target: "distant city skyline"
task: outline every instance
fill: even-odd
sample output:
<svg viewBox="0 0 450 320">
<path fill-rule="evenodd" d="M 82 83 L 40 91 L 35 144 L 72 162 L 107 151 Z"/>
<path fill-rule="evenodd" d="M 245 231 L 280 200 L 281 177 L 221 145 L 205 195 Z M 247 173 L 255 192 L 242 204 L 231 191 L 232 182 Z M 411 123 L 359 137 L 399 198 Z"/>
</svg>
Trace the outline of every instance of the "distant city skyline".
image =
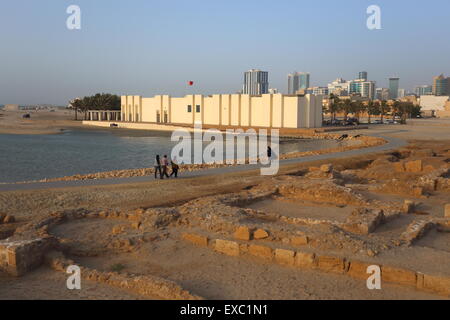
<svg viewBox="0 0 450 320">
<path fill-rule="evenodd" d="M 373 1 L 349 0 L 344 4 L 331 0 L 320 2 L 285 0 L 275 2 L 267 0 L 229 1 L 224 2 L 200 0 L 190 1 L 175 0 L 171 2 L 137 0 L 133 2 L 76 0 L 82 11 L 81 30 L 68 30 L 66 26 L 67 8 L 73 1 L 31 0 L 5 0 L 0 3 L 0 11 L 9 13 L 0 19 L 0 36 L 2 40 L 0 55 L 0 104 L 47 104 L 66 105 L 70 99 L 100 92 L 108 92 L 120 95 L 126 93 L 147 96 L 158 94 L 170 94 L 176 96 L 191 94 L 234 93 L 242 89 L 242 73 L 250 69 L 260 69 L 269 72 L 269 87 L 287 93 L 287 75 L 294 70 L 307 71 L 311 74 L 311 87 L 325 86 L 337 78 L 354 79 L 362 71 L 366 71 L 379 88 L 389 87 L 388 79 L 392 74 L 401 78 L 400 88 L 413 93 L 416 86 L 432 85 L 433 78 L 441 74 L 450 74 L 450 42 L 436 39 L 436 30 L 450 30 L 448 15 L 450 4 L 449 0 L 434 0 L 431 6 L 418 1 L 376 1 L 382 11 L 382 30 L 369 30 L 366 25 L 367 8 Z M 421 42 L 413 49 L 405 49 L 410 42 Z M 196 83 L 191 87 L 186 84 L 191 79 Z M 252 23 L 248 16 L 257 17 Z"/>
</svg>

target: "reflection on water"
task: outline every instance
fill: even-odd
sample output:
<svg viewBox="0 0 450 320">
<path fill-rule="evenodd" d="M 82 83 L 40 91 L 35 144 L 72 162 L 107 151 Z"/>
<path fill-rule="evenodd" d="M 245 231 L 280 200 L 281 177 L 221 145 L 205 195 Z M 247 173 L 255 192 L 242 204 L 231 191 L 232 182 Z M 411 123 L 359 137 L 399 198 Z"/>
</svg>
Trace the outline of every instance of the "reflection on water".
<svg viewBox="0 0 450 320">
<path fill-rule="evenodd" d="M 0 135 L 0 182 L 11 182 L 35 180 L 104 171 L 149 167 L 153 166 L 154 156 L 158 154 L 162 155 L 166 154 L 170 156 L 171 149 L 177 143 L 170 141 L 170 132 L 156 132 L 125 130 L 76 130 L 57 135 Z M 323 140 L 291 140 L 280 144 L 280 153 L 314 150 L 333 147 L 337 145 L 337 141 Z"/>
</svg>

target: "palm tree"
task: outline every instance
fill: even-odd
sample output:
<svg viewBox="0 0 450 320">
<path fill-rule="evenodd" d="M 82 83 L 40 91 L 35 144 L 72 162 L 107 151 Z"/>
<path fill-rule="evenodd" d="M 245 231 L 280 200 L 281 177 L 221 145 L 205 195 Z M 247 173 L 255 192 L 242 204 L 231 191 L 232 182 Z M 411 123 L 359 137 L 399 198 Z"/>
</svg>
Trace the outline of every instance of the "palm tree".
<svg viewBox="0 0 450 320">
<path fill-rule="evenodd" d="M 83 104 L 82 99 L 78 98 L 72 99 L 74 100 L 69 101 L 69 108 L 74 109 L 75 115 L 75 119 L 77 122 L 78 118 L 78 114 L 79 110 L 82 110 L 83 106 Z"/>
<path fill-rule="evenodd" d="M 342 101 L 341 100 L 340 107 L 340 111 L 341 109 L 344 113 L 344 121 L 347 121 L 348 117 L 348 113 L 351 111 L 352 107 L 352 103 L 350 99 L 346 99 Z"/>
<path fill-rule="evenodd" d="M 371 115 L 381 115 L 381 105 L 380 101 L 377 101 L 373 102 L 373 106 L 372 107 L 370 112 L 369 110 L 369 125 L 371 122 Z M 369 108 L 370 110 L 370 107 Z"/>
<path fill-rule="evenodd" d="M 105 93 L 98 93 L 92 96 L 86 96 L 80 99 L 80 98 L 75 99 L 69 102 L 69 107 L 74 108 L 75 110 L 75 120 L 77 120 L 77 114 L 79 111 L 84 112 L 84 117 L 86 120 L 88 110 L 120 110 L 120 97 L 116 95 Z"/>
<path fill-rule="evenodd" d="M 377 112 L 377 107 L 374 101 L 372 100 L 370 100 L 367 102 L 366 109 L 368 117 L 368 124 L 371 124 L 371 115 Z"/>
<path fill-rule="evenodd" d="M 91 97 L 90 103 L 92 108 L 96 110 L 113 110 L 120 109 L 120 99 L 119 97 L 115 95 L 102 93 L 102 94 L 98 93 L 97 94 Z"/>
<path fill-rule="evenodd" d="M 381 123 L 385 122 L 384 121 L 384 116 L 390 109 L 389 105 L 388 105 L 386 100 L 382 100 L 380 104 Z"/>
<path fill-rule="evenodd" d="M 393 118 L 395 121 L 395 117 L 399 115 L 400 115 L 400 111 L 401 103 L 397 100 L 395 100 L 392 105 L 392 112 Z"/>
<path fill-rule="evenodd" d="M 82 111 L 83 111 L 85 115 L 85 119 L 87 118 L 87 114 L 88 110 L 93 109 L 94 109 L 92 105 L 93 104 L 92 102 L 93 98 L 91 97 L 84 97 L 82 100 Z"/>
<path fill-rule="evenodd" d="M 363 106 L 361 102 L 359 101 L 354 101 L 350 103 L 350 107 L 348 111 L 353 114 L 353 116 L 357 118 L 359 123 L 359 121 L 360 113 L 363 108 Z"/>
<path fill-rule="evenodd" d="M 328 111 L 332 116 L 332 118 L 333 122 L 336 118 L 336 113 L 339 112 L 340 108 L 340 101 L 339 97 L 334 95 L 335 94 L 331 94 L 330 97 L 330 102 L 328 106 Z"/>
<path fill-rule="evenodd" d="M 409 102 L 400 102 L 399 107 L 399 112 L 401 116 L 401 122 L 402 124 L 406 124 L 406 121 L 407 117 L 411 117 L 411 115 L 413 112 L 415 107 L 414 107 L 413 103 Z"/>
</svg>

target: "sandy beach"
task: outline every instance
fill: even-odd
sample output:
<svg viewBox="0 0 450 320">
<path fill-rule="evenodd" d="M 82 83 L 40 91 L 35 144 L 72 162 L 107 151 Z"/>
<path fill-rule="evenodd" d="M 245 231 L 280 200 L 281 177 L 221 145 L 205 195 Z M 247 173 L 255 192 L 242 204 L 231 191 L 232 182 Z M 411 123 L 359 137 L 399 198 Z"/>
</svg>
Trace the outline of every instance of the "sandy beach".
<svg viewBox="0 0 450 320">
<path fill-rule="evenodd" d="M 0 134 L 58 134 L 65 130 L 72 128 L 78 128 L 82 127 L 81 121 L 74 121 L 74 112 L 70 110 L 64 110 L 58 109 L 54 111 L 45 110 L 31 111 L 5 111 L 0 109 Z M 29 113 L 31 117 L 25 120 L 22 116 Z M 80 119 L 83 115 L 78 115 Z"/>
</svg>

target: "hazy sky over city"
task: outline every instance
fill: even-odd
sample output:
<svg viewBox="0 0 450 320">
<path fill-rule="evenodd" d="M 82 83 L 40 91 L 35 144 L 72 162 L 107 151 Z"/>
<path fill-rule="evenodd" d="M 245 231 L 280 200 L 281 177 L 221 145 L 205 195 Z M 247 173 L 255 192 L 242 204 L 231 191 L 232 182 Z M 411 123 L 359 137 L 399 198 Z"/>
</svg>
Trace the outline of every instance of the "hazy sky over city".
<svg viewBox="0 0 450 320">
<path fill-rule="evenodd" d="M 277 88 L 283 92 L 287 90 L 287 74 L 294 71 L 310 72 L 313 86 L 325 85 L 338 77 L 350 80 L 357 77 L 358 71 L 368 71 L 370 80 L 377 80 L 377 87 L 388 87 L 387 77 L 400 76 L 400 87 L 411 91 L 415 85 L 431 84 L 432 77 L 441 73 L 450 74 L 450 0 L 376 0 L 314 1 L 292 0 L 190 0 L 155 1 L 151 0 L 120 1 L 116 0 L 1 0 L 0 5 L 0 104 L 14 103 L 25 104 L 66 104 L 70 98 L 104 92 L 149 96 L 160 94 L 182 95 L 192 93 L 234 93 L 241 89 L 244 71 L 253 68 L 269 71 L 270 87 Z M 382 30 L 369 30 L 366 25 L 368 6 L 373 4 L 381 6 Z M 81 30 L 67 30 L 67 7 L 73 4 L 81 6 Z M 191 89 L 187 85 L 188 79 L 196 82 Z"/>
</svg>

